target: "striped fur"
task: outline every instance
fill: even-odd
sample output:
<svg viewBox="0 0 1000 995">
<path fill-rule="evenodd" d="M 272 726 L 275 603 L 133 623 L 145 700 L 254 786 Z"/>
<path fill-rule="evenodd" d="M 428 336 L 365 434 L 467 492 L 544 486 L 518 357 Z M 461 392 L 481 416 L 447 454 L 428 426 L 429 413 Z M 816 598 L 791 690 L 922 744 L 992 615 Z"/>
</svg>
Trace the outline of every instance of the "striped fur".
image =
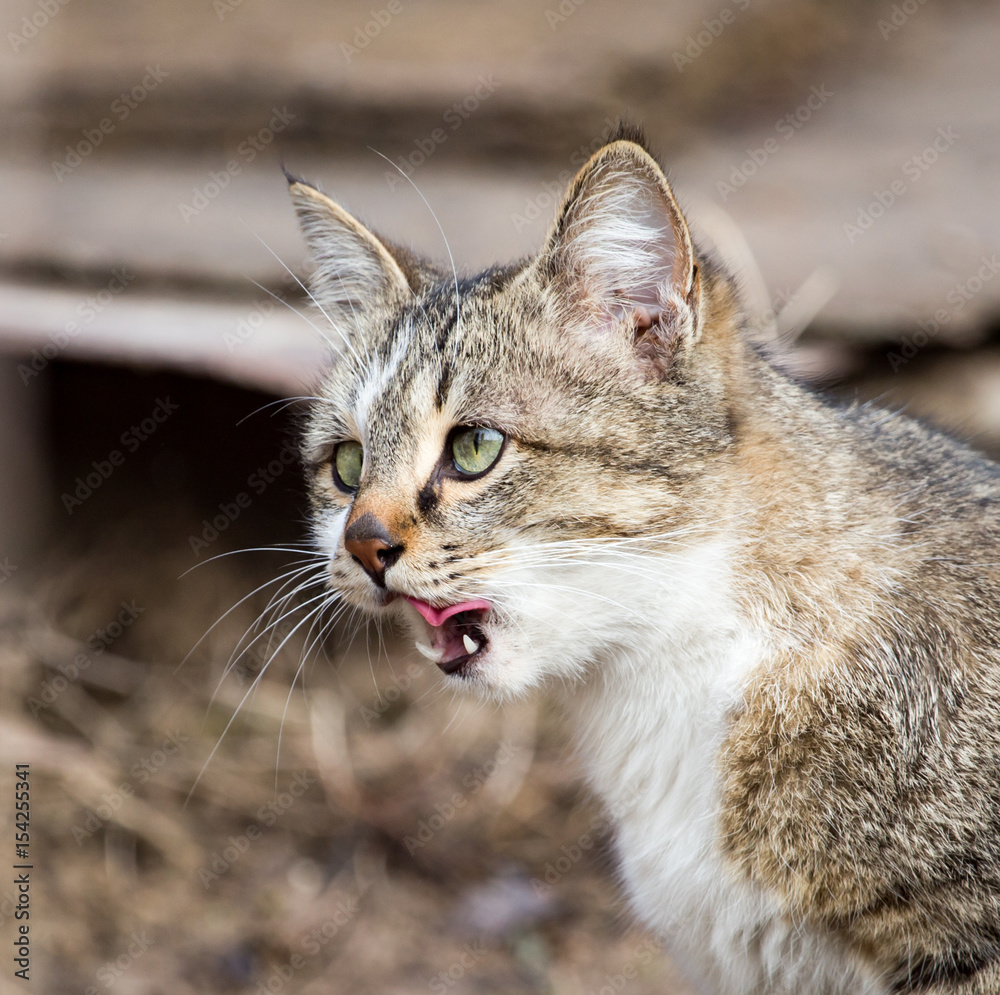
<svg viewBox="0 0 1000 995">
<path fill-rule="evenodd" d="M 836 407 L 792 382 L 750 339 L 734 280 L 698 250 L 660 168 L 635 133 L 622 132 L 580 171 L 537 258 L 460 280 L 393 248 L 304 182 L 292 181 L 293 199 L 319 265 L 313 285 L 337 352 L 303 434 L 318 543 L 328 556 L 335 595 L 365 612 L 395 616 L 419 635 L 423 622 L 398 593 L 443 606 L 479 597 L 490 602 L 488 650 L 451 682 L 500 699 L 550 684 L 570 716 L 591 782 L 616 818 L 623 884 L 641 918 L 665 937 L 702 991 L 725 993 L 925 993 L 963 995 L 1000 992 L 1000 473 L 995 465 L 911 420 L 865 407 Z M 450 431 L 463 424 L 497 428 L 508 440 L 493 470 L 463 481 L 439 473 Z M 344 524 L 363 511 L 383 522 L 404 549 L 380 588 L 344 550 Z M 356 496 L 338 491 L 329 472 L 334 445 L 345 438 L 364 444 L 364 474 Z"/>
</svg>

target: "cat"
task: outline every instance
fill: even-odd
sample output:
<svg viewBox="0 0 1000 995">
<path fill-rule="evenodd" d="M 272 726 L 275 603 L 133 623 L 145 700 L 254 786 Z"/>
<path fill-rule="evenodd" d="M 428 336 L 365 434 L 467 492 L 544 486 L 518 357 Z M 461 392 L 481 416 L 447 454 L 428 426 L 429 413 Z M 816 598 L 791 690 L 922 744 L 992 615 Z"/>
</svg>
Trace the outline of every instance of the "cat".
<svg viewBox="0 0 1000 995">
<path fill-rule="evenodd" d="M 338 351 L 308 414 L 302 441 L 316 543 L 327 561 L 331 596 L 365 613 L 399 619 L 451 684 L 502 700 L 548 685 L 567 714 L 590 783 L 614 819 L 622 882 L 637 917 L 660 935 L 699 991 L 728 994 L 1000 993 L 1000 467 L 915 421 L 863 405 L 837 406 L 798 384 L 752 335 L 734 276 L 696 245 L 664 173 L 639 131 L 625 125 L 579 170 L 536 257 L 462 279 L 384 240 L 307 182 L 289 176 L 293 203 L 315 264 L 310 285 Z"/>
</svg>

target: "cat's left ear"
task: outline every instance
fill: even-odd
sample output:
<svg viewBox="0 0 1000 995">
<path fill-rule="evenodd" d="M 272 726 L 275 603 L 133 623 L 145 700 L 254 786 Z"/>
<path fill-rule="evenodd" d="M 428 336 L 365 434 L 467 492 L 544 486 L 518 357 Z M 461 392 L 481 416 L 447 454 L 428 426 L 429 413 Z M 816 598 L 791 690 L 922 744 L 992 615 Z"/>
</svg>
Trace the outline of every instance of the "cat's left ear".
<svg viewBox="0 0 1000 995">
<path fill-rule="evenodd" d="M 363 323 L 367 314 L 378 307 L 406 301 L 433 276 L 432 269 L 412 254 L 380 238 L 338 204 L 311 185 L 286 173 L 289 189 L 301 229 L 308 243 L 315 266 L 310 287 L 313 296 L 331 319 L 349 326 Z"/>
<path fill-rule="evenodd" d="M 595 331 L 616 331 L 631 338 L 637 357 L 662 375 L 672 364 L 679 350 L 696 341 L 699 333 L 700 281 L 688 227 L 659 164 L 639 143 L 629 140 L 616 140 L 600 149 L 577 175 L 568 192 L 539 261 L 547 278 L 555 281 L 584 325 Z"/>
</svg>

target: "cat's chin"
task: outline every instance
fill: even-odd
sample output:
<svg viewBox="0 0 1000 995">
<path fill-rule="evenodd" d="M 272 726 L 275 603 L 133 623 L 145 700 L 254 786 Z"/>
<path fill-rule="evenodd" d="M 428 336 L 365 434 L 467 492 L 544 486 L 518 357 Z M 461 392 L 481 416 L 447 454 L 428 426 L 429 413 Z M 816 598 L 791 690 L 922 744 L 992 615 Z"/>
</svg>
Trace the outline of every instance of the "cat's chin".
<svg viewBox="0 0 1000 995">
<path fill-rule="evenodd" d="M 502 701 L 524 696 L 537 687 L 540 682 L 537 676 L 516 656 L 505 653 L 496 646 L 491 646 L 488 651 L 472 660 L 445 678 L 450 686 L 491 701 Z"/>
</svg>

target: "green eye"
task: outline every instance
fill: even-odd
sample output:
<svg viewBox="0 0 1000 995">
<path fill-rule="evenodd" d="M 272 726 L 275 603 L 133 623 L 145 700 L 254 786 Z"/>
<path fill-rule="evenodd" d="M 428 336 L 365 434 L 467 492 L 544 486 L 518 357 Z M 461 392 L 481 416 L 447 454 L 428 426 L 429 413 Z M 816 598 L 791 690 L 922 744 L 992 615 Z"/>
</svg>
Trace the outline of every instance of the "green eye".
<svg viewBox="0 0 1000 995">
<path fill-rule="evenodd" d="M 504 440 L 503 434 L 493 429 L 480 427 L 461 428 L 452 437 L 452 455 L 456 469 L 462 474 L 469 476 L 481 475 L 494 464 L 500 453 Z"/>
<path fill-rule="evenodd" d="M 337 445 L 334 452 L 333 471 L 334 481 L 341 490 L 351 493 L 356 490 L 360 481 L 363 465 L 363 449 L 360 443 L 350 440 L 341 442 Z"/>
</svg>

